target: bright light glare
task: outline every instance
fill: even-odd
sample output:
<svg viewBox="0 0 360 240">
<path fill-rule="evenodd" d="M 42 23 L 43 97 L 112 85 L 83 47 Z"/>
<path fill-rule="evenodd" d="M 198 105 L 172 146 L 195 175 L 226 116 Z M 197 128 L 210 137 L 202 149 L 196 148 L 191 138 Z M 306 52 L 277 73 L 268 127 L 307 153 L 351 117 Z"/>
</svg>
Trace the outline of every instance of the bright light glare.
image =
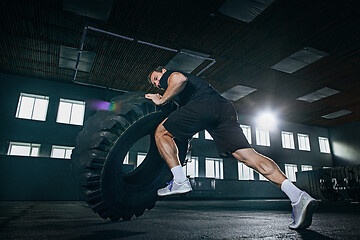
<svg viewBox="0 0 360 240">
<path fill-rule="evenodd" d="M 256 122 L 258 127 L 267 130 L 272 130 L 276 128 L 277 124 L 277 120 L 276 116 L 272 113 L 268 112 L 264 112 L 257 117 L 257 121 Z"/>
</svg>

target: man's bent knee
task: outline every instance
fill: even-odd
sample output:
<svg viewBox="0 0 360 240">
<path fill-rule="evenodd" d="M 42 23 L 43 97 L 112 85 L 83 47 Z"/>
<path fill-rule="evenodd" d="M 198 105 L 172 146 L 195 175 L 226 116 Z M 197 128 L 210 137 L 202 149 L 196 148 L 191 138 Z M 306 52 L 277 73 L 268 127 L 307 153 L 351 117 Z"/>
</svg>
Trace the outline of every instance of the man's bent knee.
<svg viewBox="0 0 360 240">
<path fill-rule="evenodd" d="M 161 138 L 165 136 L 170 136 L 168 137 L 174 138 L 165 128 L 163 125 L 163 122 L 159 124 L 155 132 L 155 139 Z"/>
<path fill-rule="evenodd" d="M 254 161 L 254 157 L 255 158 L 257 153 L 251 148 L 246 148 L 244 149 L 239 149 L 237 150 L 233 153 L 232 154 L 238 161 L 243 162 L 246 166 L 252 165 L 251 162 Z"/>
</svg>

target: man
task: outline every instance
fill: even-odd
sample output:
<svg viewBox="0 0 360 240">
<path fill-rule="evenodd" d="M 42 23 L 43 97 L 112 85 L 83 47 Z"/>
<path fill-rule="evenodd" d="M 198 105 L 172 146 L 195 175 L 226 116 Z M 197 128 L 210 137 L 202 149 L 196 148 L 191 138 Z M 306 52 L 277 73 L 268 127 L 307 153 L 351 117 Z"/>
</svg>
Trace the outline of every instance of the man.
<svg viewBox="0 0 360 240">
<path fill-rule="evenodd" d="M 157 128 L 155 134 L 156 143 L 160 153 L 167 163 L 174 177 L 172 181 L 164 188 L 158 190 L 158 196 L 164 196 L 188 192 L 192 190 L 189 180 L 186 178 L 179 161 L 177 148 L 173 139 L 185 140 L 189 139 L 198 132 L 206 129 L 211 135 L 221 156 L 233 156 L 239 161 L 254 169 L 280 188 L 288 196 L 291 201 L 293 210 L 293 222 L 288 226 L 292 229 L 301 229 L 310 227 L 313 213 L 316 207 L 317 203 L 311 196 L 297 188 L 292 182 L 287 179 L 274 161 L 256 152 L 248 143 L 239 125 L 236 111 L 232 103 L 223 97 L 213 88 L 203 80 L 193 75 L 180 72 L 167 70 L 165 67 L 159 66 L 149 74 L 149 81 L 154 87 L 165 90 L 164 95 L 156 94 L 146 94 L 145 97 L 151 100 L 157 105 L 162 105 L 176 97 L 180 107 L 169 115 Z"/>
</svg>

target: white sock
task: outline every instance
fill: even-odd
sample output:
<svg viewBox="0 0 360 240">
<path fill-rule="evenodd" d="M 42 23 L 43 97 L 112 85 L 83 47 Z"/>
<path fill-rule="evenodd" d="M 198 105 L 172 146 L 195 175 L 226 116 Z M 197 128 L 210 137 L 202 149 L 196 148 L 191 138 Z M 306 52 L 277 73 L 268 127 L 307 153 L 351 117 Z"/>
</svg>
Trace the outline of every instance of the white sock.
<svg viewBox="0 0 360 240">
<path fill-rule="evenodd" d="M 180 165 L 173 167 L 171 170 L 171 171 L 174 177 L 175 182 L 179 183 L 183 183 L 186 179 L 186 177 L 181 166 L 182 165 Z"/>
<path fill-rule="evenodd" d="M 288 179 L 285 179 L 281 185 L 281 190 L 288 196 L 290 200 L 293 204 L 297 202 L 299 199 L 302 192 L 299 188 L 298 188 Z"/>
</svg>

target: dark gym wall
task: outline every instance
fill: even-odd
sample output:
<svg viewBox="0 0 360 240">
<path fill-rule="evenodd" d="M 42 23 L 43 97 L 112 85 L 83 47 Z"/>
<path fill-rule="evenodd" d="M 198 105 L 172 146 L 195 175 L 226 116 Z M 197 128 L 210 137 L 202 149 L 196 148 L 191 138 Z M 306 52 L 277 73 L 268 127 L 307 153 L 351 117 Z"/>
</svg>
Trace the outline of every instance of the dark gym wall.
<svg viewBox="0 0 360 240">
<path fill-rule="evenodd" d="M 73 183 L 74 179 L 71 170 L 71 161 L 67 159 L 57 159 L 46 157 L 35 157 L 13 156 L 1 155 L 0 164 L 0 200 L 78 200 L 82 197 Z"/>
<path fill-rule="evenodd" d="M 7 154 L 8 146 L 9 141 L 13 141 L 35 143 L 42 143 L 40 155 L 46 157 L 50 155 L 51 145 L 71 146 L 75 146 L 75 138 L 77 134 L 82 128 L 82 126 L 63 124 L 56 122 L 57 112 L 60 98 L 84 101 L 97 99 L 104 100 L 108 100 L 115 96 L 120 95 L 121 93 L 98 88 L 83 86 L 70 83 L 51 81 L 5 74 L 0 74 L 1 98 L 0 104 L 2 111 L 0 146 L 0 154 Z M 26 93 L 47 96 L 49 96 L 49 103 L 46 121 L 39 121 L 16 118 L 15 116 L 20 93 Z M 85 120 L 95 112 L 86 107 L 85 116 Z"/>
<path fill-rule="evenodd" d="M 57 110 L 60 98 L 86 101 L 94 99 L 107 100 L 122 93 L 91 87 L 68 83 L 4 74 L 0 74 L 0 83 L 2 91 L 0 107 L 3 111 L 2 118 L 0 141 L 0 200 L 80 200 L 79 196 L 75 190 L 71 179 L 70 168 L 70 160 L 50 158 L 51 145 L 75 146 L 75 139 L 82 126 L 78 126 L 56 123 Z M 255 127 L 251 116 L 240 116 L 241 124 L 250 125 L 252 132 L 252 145 L 257 151 L 274 159 L 284 172 L 284 163 L 297 164 L 299 170 L 302 164 L 312 165 L 314 169 L 332 165 L 331 155 L 320 153 L 318 140 L 319 136 L 328 137 L 328 129 L 284 122 L 280 122 L 277 130 L 270 132 L 271 147 L 256 146 L 255 141 Z M 255 173 L 255 181 L 238 181 L 237 162 L 233 159 L 224 159 L 224 180 L 216 180 L 216 192 L 200 192 L 194 193 L 193 197 L 205 196 L 218 198 L 225 197 L 247 198 L 252 197 L 284 197 L 281 191 L 269 183 L 262 181 L 258 181 L 258 177 Z M 37 121 L 15 118 L 20 92 L 49 96 L 49 106 L 46 121 Z M 199 181 L 205 177 L 205 157 L 219 158 L 213 141 L 205 139 L 204 132 L 200 132 L 200 139 L 193 139 L 193 148 L 192 155 L 199 157 Z M 37 143 L 41 144 L 40 158 L 10 156 L 6 156 L 10 141 Z M 281 143 L 281 130 L 294 132 L 296 150 L 283 149 Z M 298 150 L 296 133 L 308 134 L 310 138 L 311 151 L 307 152 Z M 87 108 L 85 114 L 85 120 L 95 113 Z M 134 162 L 136 155 L 130 156 L 130 162 Z"/>
<path fill-rule="evenodd" d="M 331 146 L 333 153 L 333 157 L 334 165 L 337 166 L 356 165 L 360 165 L 360 140 L 359 136 L 360 130 L 360 122 L 355 122 L 330 129 Z"/>
<path fill-rule="evenodd" d="M 75 100 L 85 101 L 97 99 L 100 100 L 108 100 L 123 93 L 119 92 L 69 83 L 38 79 L 0 73 L 0 79 L 1 95 L 0 108 L 2 109 L 0 143 L 0 200 L 76 200 L 80 197 L 75 191 L 72 180 L 70 170 L 70 165 L 71 161 L 67 159 L 62 159 L 50 158 L 51 149 L 52 145 L 69 146 L 75 146 L 75 139 L 82 126 L 64 124 L 56 123 L 57 112 L 60 98 Z M 46 96 L 50 96 L 46 121 L 38 121 L 16 118 L 15 116 L 20 93 L 26 93 Z M 10 141 L 18 142 L 35 143 L 41 144 L 40 153 L 40 157 L 36 158 L 32 157 L 6 156 Z M 85 114 L 85 120 L 95 112 L 86 107 Z"/>
</svg>

